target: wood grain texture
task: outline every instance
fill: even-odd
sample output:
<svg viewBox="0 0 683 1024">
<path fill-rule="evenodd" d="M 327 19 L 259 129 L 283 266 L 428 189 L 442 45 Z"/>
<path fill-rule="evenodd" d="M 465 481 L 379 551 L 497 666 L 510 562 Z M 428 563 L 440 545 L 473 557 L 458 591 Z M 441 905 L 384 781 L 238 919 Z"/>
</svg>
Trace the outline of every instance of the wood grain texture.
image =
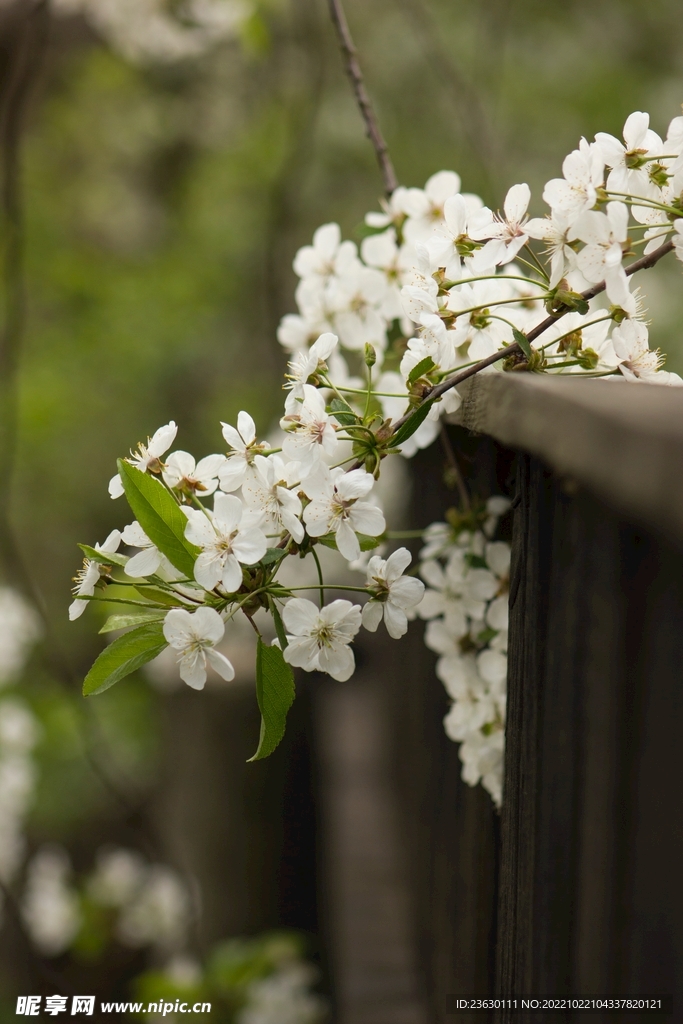
<svg viewBox="0 0 683 1024">
<path fill-rule="evenodd" d="M 559 475 L 568 477 L 588 487 L 594 495 L 627 520 L 634 520 L 679 543 L 683 537 L 683 475 L 679 471 L 683 449 L 683 388 L 629 384 L 615 380 L 571 380 L 566 377 L 524 374 L 493 373 L 478 376 L 460 387 L 464 402 L 456 420 L 471 430 L 491 436 L 506 447 L 520 450 L 537 457 Z"/>
</svg>

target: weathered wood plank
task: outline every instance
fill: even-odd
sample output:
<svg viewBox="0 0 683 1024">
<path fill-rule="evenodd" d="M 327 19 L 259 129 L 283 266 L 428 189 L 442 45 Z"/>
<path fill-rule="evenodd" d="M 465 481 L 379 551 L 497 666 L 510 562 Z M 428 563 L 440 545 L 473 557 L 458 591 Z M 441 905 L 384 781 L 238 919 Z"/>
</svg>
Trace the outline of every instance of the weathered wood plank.
<svg viewBox="0 0 683 1024">
<path fill-rule="evenodd" d="M 593 493 L 621 515 L 649 527 L 677 542 L 683 537 L 683 475 L 680 470 L 683 447 L 683 389 L 600 380 L 573 380 L 557 376 L 492 373 L 480 375 L 460 386 L 464 401 L 456 420 L 470 429 L 491 436 L 504 445 L 536 456 L 559 475 L 568 476 L 587 486 Z"/>
</svg>

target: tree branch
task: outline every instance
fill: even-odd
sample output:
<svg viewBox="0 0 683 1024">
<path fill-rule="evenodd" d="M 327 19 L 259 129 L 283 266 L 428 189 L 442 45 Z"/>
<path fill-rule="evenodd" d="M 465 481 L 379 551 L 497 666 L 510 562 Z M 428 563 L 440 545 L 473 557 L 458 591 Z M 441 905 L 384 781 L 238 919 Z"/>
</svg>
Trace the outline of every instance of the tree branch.
<svg viewBox="0 0 683 1024">
<path fill-rule="evenodd" d="M 350 32 L 341 0 L 328 0 L 330 13 L 338 38 L 347 74 L 351 82 L 356 101 L 365 125 L 367 135 L 373 145 L 382 176 L 386 195 L 390 197 L 397 187 L 398 183 L 393 164 L 366 89 L 363 75 L 357 56 L 357 51 Z"/>
<path fill-rule="evenodd" d="M 420 403 L 393 424 L 393 432 L 397 431 L 410 417 L 418 409 L 428 401 L 435 399 L 485 368 L 509 356 L 521 353 L 520 345 L 516 342 L 497 352 L 436 385 L 427 392 Z M 642 270 L 651 268 L 664 256 L 674 249 L 673 241 L 669 241 L 651 253 L 630 264 L 625 271 L 626 275 L 630 276 Z M 570 311 L 566 310 L 554 316 L 549 316 L 527 334 L 528 341 L 532 342 Z M 590 300 L 605 290 L 607 282 L 603 281 L 580 293 L 584 299 Z"/>
</svg>

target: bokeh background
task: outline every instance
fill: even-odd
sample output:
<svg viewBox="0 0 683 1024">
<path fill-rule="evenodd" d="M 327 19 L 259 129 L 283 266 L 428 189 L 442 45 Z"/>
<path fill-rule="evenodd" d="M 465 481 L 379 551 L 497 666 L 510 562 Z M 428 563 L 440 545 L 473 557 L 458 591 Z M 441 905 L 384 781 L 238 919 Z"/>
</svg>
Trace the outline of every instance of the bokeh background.
<svg viewBox="0 0 683 1024">
<path fill-rule="evenodd" d="M 201 456 L 217 449 L 219 420 L 234 422 L 238 409 L 249 408 L 264 432 L 277 414 L 284 357 L 275 338 L 280 316 L 294 310 L 292 256 L 321 222 L 338 221 L 346 237 L 357 238 L 365 211 L 377 208 L 382 184 L 343 72 L 324 0 L 247 0 L 229 24 L 187 47 L 163 42 L 126 0 L 62 0 L 56 4 L 3 0 L 0 6 L 0 147 L 2 152 L 4 245 L 2 407 L 0 583 L 22 594 L 40 614 L 35 643 L 23 668 L 3 672 L 0 701 L 30 709 L 36 732 L 22 755 L 33 767 L 20 829 L 26 841 L 17 870 L 6 880 L 0 946 L 0 1015 L 13 1020 L 17 993 L 79 990 L 111 998 L 166 985 L 153 976 L 175 957 L 176 983 L 203 984 L 208 960 L 227 1001 L 216 1020 L 230 1021 L 249 984 L 277 964 L 297 962 L 299 946 L 285 938 L 226 948 L 225 941 L 289 928 L 300 934 L 304 958 L 318 963 L 321 992 L 334 994 L 334 959 L 316 867 L 320 785 L 310 754 L 320 743 L 306 688 L 295 707 L 289 740 L 268 764 L 244 765 L 257 743 L 258 719 L 248 669 L 238 685 L 196 693 L 141 674 L 84 703 L 79 683 L 101 647 L 95 611 L 69 624 L 70 582 L 80 563 L 77 541 L 93 543 L 121 524 L 121 508 L 106 493 L 116 458 L 171 418 L 180 423 L 178 445 Z M 348 16 L 401 184 L 419 185 L 440 168 L 458 169 L 464 186 L 497 207 L 510 184 L 528 180 L 541 215 L 540 191 L 582 135 L 619 130 L 631 110 L 646 109 L 661 133 L 683 101 L 683 61 L 677 0 L 372 0 L 346 0 Z M 170 872 L 151 913 L 164 919 L 157 929 L 121 940 L 115 904 L 93 898 L 92 875 L 108 846 L 137 852 L 142 860 L 120 870 Z M 22 906 L 39 855 L 44 868 L 79 893 L 80 923 L 62 949 L 34 941 Z M 653 321 L 652 338 L 668 355 L 667 368 L 683 373 L 681 266 L 662 264 L 643 283 Z M 159 9 L 184 32 L 195 24 L 187 6 L 148 2 L 139 9 Z M 316 1020 L 317 1004 L 303 998 L 294 1024 Z M 19 291 L 25 295 L 25 327 L 15 328 Z"/>
</svg>

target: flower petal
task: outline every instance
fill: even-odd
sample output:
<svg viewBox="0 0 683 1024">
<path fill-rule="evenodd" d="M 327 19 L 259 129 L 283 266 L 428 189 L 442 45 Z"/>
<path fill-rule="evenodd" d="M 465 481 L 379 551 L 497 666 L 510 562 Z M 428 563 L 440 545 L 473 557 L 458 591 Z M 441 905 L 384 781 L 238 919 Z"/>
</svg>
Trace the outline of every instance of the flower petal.
<svg viewBox="0 0 683 1024">
<path fill-rule="evenodd" d="M 224 680 L 229 681 L 233 680 L 235 676 L 235 671 L 231 662 L 223 655 L 219 652 L 212 649 L 205 650 L 206 659 L 211 666 Z"/>
<path fill-rule="evenodd" d="M 294 634 L 301 635 L 307 635 L 311 633 L 317 623 L 319 612 L 315 604 L 309 600 L 300 598 L 292 598 L 285 604 L 283 611 L 283 620 L 287 630 Z"/>
</svg>

